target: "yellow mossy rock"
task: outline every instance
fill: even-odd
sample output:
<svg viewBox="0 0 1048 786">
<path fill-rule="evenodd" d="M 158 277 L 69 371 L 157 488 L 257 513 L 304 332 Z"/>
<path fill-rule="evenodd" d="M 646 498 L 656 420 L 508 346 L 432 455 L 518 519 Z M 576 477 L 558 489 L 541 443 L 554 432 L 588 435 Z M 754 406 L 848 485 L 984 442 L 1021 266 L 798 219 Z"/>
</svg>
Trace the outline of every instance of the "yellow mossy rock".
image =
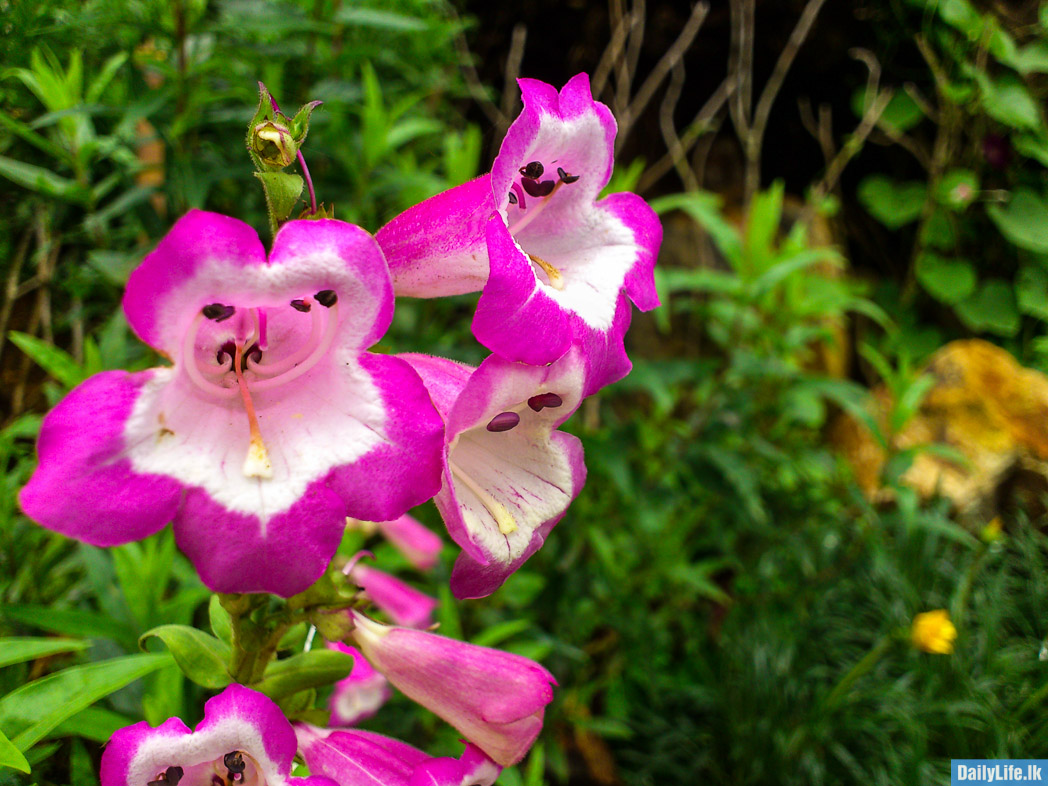
<svg viewBox="0 0 1048 786">
<path fill-rule="evenodd" d="M 920 452 L 901 480 L 927 498 L 937 493 L 951 500 L 959 512 L 988 520 L 996 511 L 998 491 L 1017 470 L 1045 477 L 1043 462 L 1048 459 L 1048 376 L 1020 365 L 1006 350 L 979 339 L 954 341 L 933 354 L 923 372 L 932 375 L 936 382 L 924 399 L 919 411 L 892 440 L 896 450 L 935 444 L 947 446 L 966 459 L 965 463 L 925 451 Z M 886 453 L 863 426 L 843 415 L 831 426 L 830 439 L 853 465 L 859 485 L 873 500 L 883 496 L 880 480 Z M 885 389 L 874 390 L 875 416 L 884 428 L 892 402 Z"/>
</svg>

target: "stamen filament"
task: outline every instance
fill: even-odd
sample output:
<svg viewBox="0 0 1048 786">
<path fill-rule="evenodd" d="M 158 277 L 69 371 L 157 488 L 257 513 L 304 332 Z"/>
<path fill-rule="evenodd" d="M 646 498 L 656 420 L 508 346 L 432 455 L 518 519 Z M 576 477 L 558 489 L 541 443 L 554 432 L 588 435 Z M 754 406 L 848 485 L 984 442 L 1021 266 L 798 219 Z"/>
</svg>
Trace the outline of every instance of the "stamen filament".
<svg viewBox="0 0 1048 786">
<path fill-rule="evenodd" d="M 327 352 L 334 342 L 338 324 L 337 303 L 325 309 L 327 321 L 323 335 L 320 340 L 313 348 L 311 353 L 298 365 L 277 376 L 268 377 L 253 383 L 253 387 L 257 391 L 266 390 L 283 385 L 297 378 L 311 370 Z M 305 345 L 309 347 L 312 343 Z M 260 368 L 265 370 L 264 366 Z M 320 309 L 312 309 L 316 311 Z"/>
<path fill-rule="evenodd" d="M 244 347 L 242 342 L 237 342 L 234 363 L 234 370 L 240 391 L 248 417 L 251 440 L 248 452 L 243 467 L 243 472 L 246 477 L 272 478 L 273 474 L 272 466 L 267 453 L 258 424 L 257 416 L 246 380 L 243 375 L 243 353 Z"/>
<path fill-rule="evenodd" d="M 509 229 L 510 234 L 514 236 L 521 231 L 538 216 L 564 183 L 564 180 L 558 180 L 550 193 L 544 197 L 538 205 L 525 212 L 523 216 L 514 223 Z"/>
<path fill-rule="evenodd" d="M 505 505 L 495 499 L 459 467 L 453 461 L 449 460 L 449 466 L 454 477 L 474 494 L 495 520 L 500 532 L 504 535 L 509 535 L 517 530 L 518 526 L 513 516 Z"/>
<path fill-rule="evenodd" d="M 202 312 L 198 312 L 184 338 L 182 350 L 184 365 L 191 381 L 200 389 L 209 395 L 220 398 L 233 398 L 236 394 L 236 388 L 229 388 L 218 385 L 204 377 L 196 356 L 195 340 L 201 324 L 205 318 Z"/>
<path fill-rule="evenodd" d="M 529 259 L 544 271 L 549 282 L 549 285 L 558 290 L 562 290 L 564 286 L 563 276 L 557 268 L 548 262 L 535 255 L 528 253 Z"/>
</svg>

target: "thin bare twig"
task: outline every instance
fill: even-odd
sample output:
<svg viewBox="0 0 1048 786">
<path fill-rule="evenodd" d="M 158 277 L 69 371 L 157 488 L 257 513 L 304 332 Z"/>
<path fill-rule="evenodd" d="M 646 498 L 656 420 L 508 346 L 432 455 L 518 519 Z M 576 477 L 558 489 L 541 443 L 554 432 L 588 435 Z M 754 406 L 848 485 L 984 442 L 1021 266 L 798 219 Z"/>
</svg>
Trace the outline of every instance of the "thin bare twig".
<svg viewBox="0 0 1048 786">
<path fill-rule="evenodd" d="M 612 108 L 617 118 L 626 110 L 631 93 L 634 74 L 631 70 L 628 55 L 632 42 L 636 39 L 638 30 L 643 31 L 643 3 L 640 1 L 641 9 L 635 7 L 627 13 L 621 6 L 619 0 L 613 0 L 617 13 L 626 17 L 628 21 L 626 44 L 626 52 L 619 58 L 615 72 L 616 82 Z"/>
<path fill-rule="evenodd" d="M 699 187 L 696 177 L 688 165 L 686 152 L 677 133 L 674 118 L 674 113 L 681 95 L 685 79 L 685 68 L 679 60 L 672 67 L 671 78 L 661 105 L 659 118 L 660 128 L 669 153 L 672 157 L 675 167 L 686 189 L 690 191 L 697 191 Z"/>
<path fill-rule="evenodd" d="M 709 11 L 709 3 L 701 2 L 694 6 L 688 19 L 677 38 L 657 63 L 619 118 L 619 138 L 615 147 L 621 148 L 622 141 L 626 138 L 633 124 L 646 107 L 655 93 L 666 77 L 678 64 L 700 30 Z"/>
<path fill-rule="evenodd" d="M 752 71 L 754 36 L 754 8 L 755 0 L 730 0 L 731 22 L 731 47 L 728 66 L 728 74 L 735 79 L 737 87 L 732 96 L 729 111 L 738 136 L 742 140 L 749 132 L 752 95 Z"/>
<path fill-rule="evenodd" d="M 508 120 L 514 113 L 519 97 L 519 89 L 517 83 L 525 50 L 527 35 L 527 26 L 522 23 L 517 23 L 512 31 L 509 51 L 506 58 L 502 96 L 501 110 L 505 127 L 499 126 L 496 138 L 500 142 L 508 127 Z"/>
<path fill-rule="evenodd" d="M 591 82 L 592 93 L 594 97 L 600 97 L 604 91 L 612 71 L 626 43 L 628 20 L 624 18 L 611 19 L 612 35 L 603 53 L 593 74 Z M 612 14 L 613 0 L 609 4 L 609 14 Z"/>
<path fill-rule="evenodd" d="M 646 0 L 634 0 L 629 38 L 627 42 L 625 57 L 630 89 L 636 76 L 639 59 L 645 33 L 646 17 Z M 623 106 L 628 105 L 631 91 L 628 91 L 621 102 Z"/>
<path fill-rule="evenodd" d="M 745 142 L 747 164 L 745 186 L 745 196 L 747 203 L 759 188 L 761 148 L 771 109 L 796 56 L 807 37 L 820 11 L 826 0 L 809 0 L 804 9 L 786 45 L 780 54 L 772 73 L 762 91 L 753 115 L 753 121 Z"/>
<path fill-rule="evenodd" d="M 458 54 L 463 75 L 470 95 L 479 106 L 490 122 L 497 127 L 502 127 L 505 119 L 498 106 L 489 96 L 480 78 L 473 61 L 473 56 L 469 48 L 461 21 L 457 12 L 452 4 L 449 2 L 444 4 L 447 12 L 458 28 L 454 41 L 455 47 Z"/>
<path fill-rule="evenodd" d="M 11 261 L 5 286 L 3 304 L 0 308 L 0 357 L 1 359 L 6 339 L 7 329 L 14 303 L 18 298 L 18 280 L 25 260 L 32 235 L 30 231 L 26 231 L 22 237 Z"/>
<path fill-rule="evenodd" d="M 686 155 L 703 135 L 710 131 L 716 117 L 733 93 L 735 84 L 730 74 L 720 85 L 701 108 L 680 136 L 682 153 Z M 668 152 L 646 170 L 637 185 L 637 193 L 643 193 L 655 184 L 659 179 L 676 166 L 673 153 Z M 697 180 L 701 184 L 701 177 Z"/>
<path fill-rule="evenodd" d="M 832 134 L 832 114 L 829 106 L 825 104 L 820 104 L 818 120 L 813 112 L 810 100 L 806 96 L 798 99 L 798 109 L 802 124 L 805 128 L 819 144 L 824 160 L 827 165 L 832 161 L 836 153 L 836 149 Z"/>
</svg>

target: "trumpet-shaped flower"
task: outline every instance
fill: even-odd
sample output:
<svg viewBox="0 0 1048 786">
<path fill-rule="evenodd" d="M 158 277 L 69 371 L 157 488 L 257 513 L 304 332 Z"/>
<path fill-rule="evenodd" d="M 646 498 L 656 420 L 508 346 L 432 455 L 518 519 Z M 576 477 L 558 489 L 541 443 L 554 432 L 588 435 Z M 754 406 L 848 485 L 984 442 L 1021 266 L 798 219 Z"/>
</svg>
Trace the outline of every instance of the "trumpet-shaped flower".
<svg viewBox="0 0 1048 786">
<path fill-rule="evenodd" d="M 426 628 L 431 625 L 433 612 L 438 604 L 437 600 L 417 590 L 396 577 L 357 560 L 349 573 L 350 579 L 365 592 L 372 602 L 390 616 L 394 623 L 405 627 Z"/>
<path fill-rule="evenodd" d="M 145 721 L 119 730 L 112 737 L 102 754 L 100 780 L 102 786 L 339 786 L 337 782 L 321 775 L 299 778 L 289 777 L 297 747 L 296 735 L 291 725 L 271 699 L 239 685 L 230 685 L 220 694 L 206 701 L 203 719 L 192 732 L 179 718 L 173 718 L 152 729 Z"/>
<path fill-rule="evenodd" d="M 502 769 L 473 744 L 467 744 L 461 758 L 433 757 L 401 741 L 363 730 L 329 731 L 299 723 L 296 728 L 302 753 L 311 771 L 333 778 L 341 786 L 474 786 L 492 786 Z"/>
<path fill-rule="evenodd" d="M 26 513 L 46 527 L 102 547 L 146 537 L 172 520 L 177 543 L 189 555 L 207 585 L 218 592 L 271 592 L 286 596 L 303 590 L 321 574 L 339 544 L 347 515 L 374 520 L 393 519 L 437 492 L 442 431 L 439 417 L 416 373 L 400 359 L 365 352 L 387 330 L 393 311 L 392 287 L 382 253 L 371 236 L 360 228 L 333 220 L 290 222 L 280 229 L 268 258 L 254 230 L 235 219 L 195 210 L 180 220 L 130 277 L 124 299 L 125 314 L 135 332 L 174 364 L 140 373 L 104 372 L 75 388 L 44 420 L 38 446 L 40 465 L 19 498 Z"/>
<path fill-rule="evenodd" d="M 434 500 L 454 541 L 463 548 L 452 574 L 451 587 L 457 598 L 480 598 L 494 591 L 539 548 L 584 485 L 586 473 L 581 442 L 574 436 L 556 430 L 579 406 L 586 384 L 587 370 L 583 354 L 575 348 L 550 366 L 532 366 L 507 361 L 493 354 L 476 369 L 449 360 L 417 355 L 404 356 L 422 377 L 446 423 L 443 484 Z"/>
<path fill-rule="evenodd" d="M 330 642 L 327 647 L 354 656 L 354 665 L 349 675 L 336 683 L 328 704 L 331 726 L 352 726 L 375 715 L 392 695 L 386 678 L 377 672 L 357 649 L 340 642 Z"/>
<path fill-rule="evenodd" d="M 552 700 L 554 677 L 539 664 L 521 656 L 463 642 L 417 630 L 380 625 L 357 612 L 351 612 L 356 627 L 350 636 L 375 668 L 387 678 L 394 687 L 450 724 L 498 764 L 508 766 L 521 760 L 541 731 L 545 706 Z"/>
<path fill-rule="evenodd" d="M 622 355 L 622 339 L 631 315 L 623 293 L 644 311 L 658 306 L 652 271 L 662 235 L 660 222 L 647 204 L 635 195 L 621 192 L 597 201 L 611 174 L 616 124 L 607 107 L 592 98 L 587 74 L 578 74 L 559 92 L 545 82 L 519 79 L 524 109 L 508 130 L 490 174 L 433 197 L 405 212 L 380 230 L 376 237 L 388 257 L 398 295 L 429 297 L 483 290 L 472 327 L 479 342 L 508 359 L 539 365 L 552 362 L 565 353 L 573 342 L 603 345 L 613 355 Z"/>
</svg>

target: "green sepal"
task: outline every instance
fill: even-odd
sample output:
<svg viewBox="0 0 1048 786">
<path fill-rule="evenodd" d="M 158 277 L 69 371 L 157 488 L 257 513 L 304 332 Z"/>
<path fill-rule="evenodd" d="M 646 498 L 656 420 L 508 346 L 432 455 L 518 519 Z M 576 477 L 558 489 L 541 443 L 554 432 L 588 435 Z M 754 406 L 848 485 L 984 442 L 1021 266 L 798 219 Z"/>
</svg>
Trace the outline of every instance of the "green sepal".
<svg viewBox="0 0 1048 786">
<path fill-rule="evenodd" d="M 264 171 L 264 166 L 254 149 L 253 140 L 256 127 L 265 122 L 275 120 L 276 113 L 273 108 L 271 95 L 263 83 L 258 83 L 260 93 L 258 106 L 252 118 L 248 123 L 245 144 L 254 164 L 259 171 Z"/>
<path fill-rule="evenodd" d="M 325 729 L 329 725 L 330 719 L 330 712 L 319 708 L 312 708 L 296 713 L 293 721 L 308 723 Z"/>
<path fill-rule="evenodd" d="M 176 663 L 189 680 L 208 689 L 222 689 L 234 681 L 227 668 L 231 655 L 231 649 L 226 643 L 195 628 L 189 626 L 169 624 L 156 627 L 145 633 L 139 638 L 139 647 L 145 650 L 145 641 L 151 637 L 157 637 L 163 642 L 171 653 Z"/>
<path fill-rule="evenodd" d="M 212 631 L 218 639 L 228 645 L 232 645 L 232 621 L 229 612 L 223 607 L 220 596 L 216 595 L 212 595 L 209 605 L 209 620 Z"/>
<path fill-rule="evenodd" d="M 335 650 L 325 649 L 317 649 L 272 662 L 267 669 L 262 680 L 250 687 L 275 700 L 279 700 L 300 692 L 329 685 L 348 676 L 353 667 L 354 660 L 353 656 Z"/>
<path fill-rule="evenodd" d="M 264 190 L 270 222 L 271 231 L 275 235 L 281 223 L 287 220 L 295 206 L 304 188 L 304 181 L 302 177 L 296 174 L 280 172 L 255 172 L 255 176 L 261 180 Z"/>
<path fill-rule="evenodd" d="M 315 689 L 308 689 L 285 697 L 276 703 L 279 707 L 285 716 L 292 720 L 299 720 L 301 715 L 312 712 L 317 693 Z"/>
<path fill-rule="evenodd" d="M 313 111 L 323 103 L 322 101 L 314 100 L 302 106 L 290 121 L 288 125 L 289 130 L 297 145 L 301 146 L 307 135 L 309 127 L 310 118 Z"/>
</svg>

